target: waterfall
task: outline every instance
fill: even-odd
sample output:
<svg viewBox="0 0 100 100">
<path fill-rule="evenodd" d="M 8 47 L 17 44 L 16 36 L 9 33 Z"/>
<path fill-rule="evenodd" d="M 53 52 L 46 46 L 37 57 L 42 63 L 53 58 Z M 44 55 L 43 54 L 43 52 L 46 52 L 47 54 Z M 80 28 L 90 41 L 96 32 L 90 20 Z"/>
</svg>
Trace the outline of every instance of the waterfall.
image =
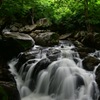
<svg viewBox="0 0 100 100">
<path fill-rule="evenodd" d="M 18 63 L 18 58 L 16 58 L 12 60 L 9 62 L 10 70 L 14 76 L 16 81 L 17 85 L 21 98 L 21 100 L 98 100 L 99 92 L 98 87 L 95 81 L 95 74 L 92 72 L 84 70 L 82 65 L 82 61 L 79 56 L 77 52 L 73 50 L 76 47 L 69 42 L 61 42 L 60 45 L 53 47 L 43 48 L 39 50 L 39 46 L 35 46 L 32 50 L 33 53 L 35 51 L 33 50 L 40 51 L 36 54 L 35 58 L 30 59 L 23 64 L 18 73 L 14 66 Z"/>
</svg>

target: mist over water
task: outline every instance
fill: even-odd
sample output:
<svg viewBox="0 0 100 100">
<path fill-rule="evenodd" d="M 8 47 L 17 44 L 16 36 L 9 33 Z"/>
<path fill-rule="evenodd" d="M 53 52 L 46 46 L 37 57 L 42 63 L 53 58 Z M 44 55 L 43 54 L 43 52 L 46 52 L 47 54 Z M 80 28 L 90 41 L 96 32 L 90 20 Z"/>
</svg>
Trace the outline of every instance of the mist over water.
<svg viewBox="0 0 100 100">
<path fill-rule="evenodd" d="M 21 98 L 21 100 L 98 100 L 99 92 L 97 85 L 95 81 L 95 76 L 94 72 L 85 71 L 83 68 L 82 64 L 82 60 L 80 59 L 78 53 L 72 49 L 76 48 L 69 42 L 63 41 L 65 42 L 61 42 L 60 45 L 53 47 L 43 48 L 39 50 L 39 52 L 37 52 L 35 58 L 29 60 L 22 65 L 18 73 L 14 67 L 18 61 L 18 59 L 17 58 L 12 60 L 13 61 L 9 62 L 10 70 L 15 77 L 16 83 L 17 81 L 17 85 Z M 43 68 L 42 70 L 38 71 L 40 69 L 35 70 L 38 64 L 41 68 L 42 67 L 46 66 L 41 64 L 41 63 L 45 63 L 47 66 L 47 68 Z M 35 46 L 31 52 L 30 51 L 30 55 L 32 52 L 38 51 L 39 48 L 42 48 L 38 46 Z M 49 57 L 47 54 L 49 51 Z"/>
</svg>

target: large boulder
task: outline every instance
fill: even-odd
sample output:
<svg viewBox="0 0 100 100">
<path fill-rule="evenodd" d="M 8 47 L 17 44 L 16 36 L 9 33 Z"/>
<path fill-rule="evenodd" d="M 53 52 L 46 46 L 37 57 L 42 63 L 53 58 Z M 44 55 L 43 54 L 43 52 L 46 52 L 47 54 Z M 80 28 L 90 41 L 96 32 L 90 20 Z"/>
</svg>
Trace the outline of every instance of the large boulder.
<svg viewBox="0 0 100 100">
<path fill-rule="evenodd" d="M 36 29 L 37 27 L 37 25 L 35 24 L 33 25 L 27 25 L 19 29 L 19 32 L 24 33 L 22 32 L 26 33 L 30 33 Z"/>
<path fill-rule="evenodd" d="M 18 91 L 17 88 L 16 84 L 11 82 L 0 81 L 0 99 L 3 100 L 20 100 L 20 96 Z"/>
<path fill-rule="evenodd" d="M 10 31 L 13 32 L 18 32 L 19 30 L 22 26 L 22 24 L 20 23 L 15 23 L 11 25 L 10 26 Z"/>
<path fill-rule="evenodd" d="M 46 29 L 52 25 L 52 24 L 49 19 L 46 18 L 42 18 L 36 22 L 37 27 L 41 29 Z"/>
<path fill-rule="evenodd" d="M 20 52 L 25 51 L 29 49 L 33 46 L 34 46 L 35 43 L 33 39 L 28 35 L 23 33 L 19 33 L 15 32 L 16 33 L 9 32 L 5 32 L 3 35 L 3 37 L 1 37 L 0 42 L 0 54 L 5 57 L 5 58 L 15 56 L 13 55 L 18 55 Z"/>
<path fill-rule="evenodd" d="M 95 48 L 100 50 L 100 33 L 97 33 L 95 36 Z"/>
<path fill-rule="evenodd" d="M 38 33 L 38 34 L 33 32 L 33 33 L 30 34 L 33 38 L 35 40 L 36 44 L 43 46 L 51 46 L 59 43 L 59 35 L 58 34 L 54 32 L 50 32 Z"/>
<path fill-rule="evenodd" d="M 92 34 L 88 34 L 85 36 L 84 37 L 82 41 L 82 42 L 85 46 L 95 48 L 95 39 L 94 34 L 90 33 Z"/>
<path fill-rule="evenodd" d="M 2 58 L 2 61 L 0 57 L 0 59 L 0 100 L 20 100 L 20 96 L 18 91 L 16 83 L 14 78 L 10 71 L 8 70 L 9 66 L 8 67 L 6 63 Z"/>
<path fill-rule="evenodd" d="M 90 56 L 89 56 L 85 58 L 82 63 L 83 63 L 84 70 L 85 69 L 89 71 L 93 71 L 95 68 L 100 62 L 100 60 L 94 57 Z"/>
<path fill-rule="evenodd" d="M 95 73 L 96 77 L 96 81 L 98 85 L 98 86 L 100 90 L 100 65 L 99 65 L 96 70 Z"/>
</svg>

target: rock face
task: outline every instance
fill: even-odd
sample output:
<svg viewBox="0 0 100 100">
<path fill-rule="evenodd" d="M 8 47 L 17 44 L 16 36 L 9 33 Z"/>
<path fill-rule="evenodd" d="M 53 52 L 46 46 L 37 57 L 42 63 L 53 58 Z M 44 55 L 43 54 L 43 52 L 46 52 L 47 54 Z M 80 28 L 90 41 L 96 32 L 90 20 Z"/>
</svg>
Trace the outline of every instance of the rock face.
<svg viewBox="0 0 100 100">
<path fill-rule="evenodd" d="M 100 90 L 100 64 L 96 70 L 95 75 L 96 73 L 96 81 L 98 85 L 98 86 Z"/>
<path fill-rule="evenodd" d="M 36 44 L 43 46 L 51 46 L 59 43 L 59 35 L 57 33 L 53 32 L 46 32 L 42 33 L 32 33 L 30 34 L 33 38 L 35 40 Z"/>
<path fill-rule="evenodd" d="M 73 37 L 74 39 L 79 41 L 86 46 L 92 48 L 99 49 L 100 51 L 100 33 L 94 33 L 96 32 L 92 33 L 89 33 L 84 31 L 80 31 L 82 32 L 79 32 L 75 34 L 72 35 L 72 39 Z"/>
<path fill-rule="evenodd" d="M 97 58 L 90 56 L 86 57 L 83 61 L 83 63 L 84 69 L 85 69 L 89 71 L 93 71 L 96 65 L 98 65 L 100 63 L 100 59 L 99 61 Z"/>
<path fill-rule="evenodd" d="M 6 33 L 4 33 L 3 38 L 0 39 L 0 54 L 5 57 L 5 58 L 15 56 L 13 55 L 18 55 L 20 52 L 25 51 L 29 49 L 33 46 L 34 46 L 35 42 L 34 41 L 29 35 L 21 33 L 18 33 L 14 32 L 16 33 L 8 32 Z"/>
<path fill-rule="evenodd" d="M 1 57 L 0 60 L 0 99 L 3 100 L 20 100 L 20 96 L 18 90 L 17 91 L 17 86 L 13 76 L 8 69 L 8 65 L 7 67 L 6 62 L 1 62 Z"/>
</svg>

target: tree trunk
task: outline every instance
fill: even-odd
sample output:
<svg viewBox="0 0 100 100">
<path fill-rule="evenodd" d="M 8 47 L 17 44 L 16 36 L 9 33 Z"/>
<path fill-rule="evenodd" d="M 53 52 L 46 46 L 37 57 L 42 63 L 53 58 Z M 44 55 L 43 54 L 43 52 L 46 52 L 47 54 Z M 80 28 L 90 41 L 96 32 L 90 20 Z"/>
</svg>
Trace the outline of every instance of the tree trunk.
<svg viewBox="0 0 100 100">
<path fill-rule="evenodd" d="M 85 20 L 86 28 L 88 32 L 91 32 L 92 30 L 90 23 L 88 22 L 89 18 L 88 7 L 88 0 L 84 0 L 84 8 L 85 16 Z"/>
</svg>

